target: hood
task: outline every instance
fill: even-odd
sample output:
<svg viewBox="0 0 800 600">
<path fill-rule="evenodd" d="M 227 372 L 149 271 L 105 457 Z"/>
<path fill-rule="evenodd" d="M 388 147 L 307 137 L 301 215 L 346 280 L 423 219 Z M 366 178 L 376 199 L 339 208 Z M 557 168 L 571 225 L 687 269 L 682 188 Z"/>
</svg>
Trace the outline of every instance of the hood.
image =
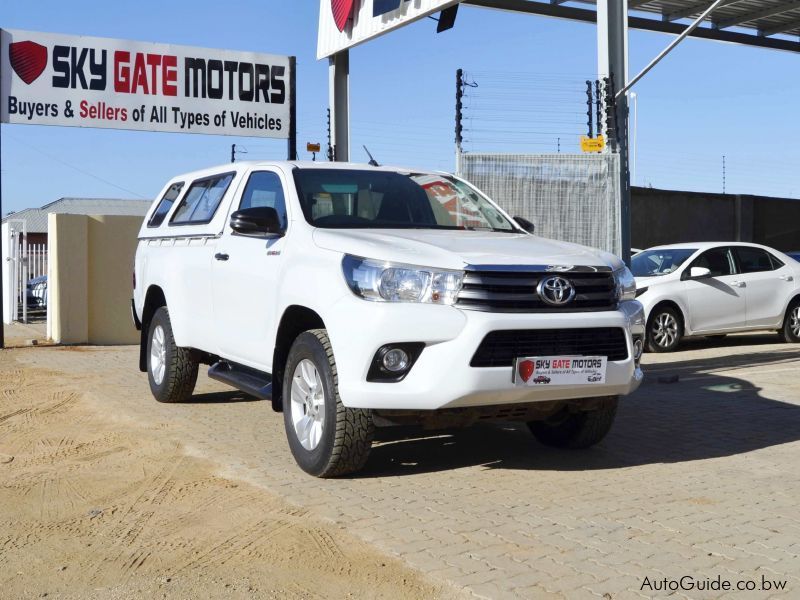
<svg viewBox="0 0 800 600">
<path fill-rule="evenodd" d="M 679 277 L 677 269 L 671 273 L 655 276 L 635 277 L 637 289 L 639 289 L 672 281 Z"/>
<path fill-rule="evenodd" d="M 622 265 L 621 260 L 612 254 L 571 243 L 557 241 L 523 233 L 515 234 L 491 232 L 412 229 L 385 230 L 335 229 L 314 229 L 313 239 L 318 247 L 347 254 L 374 259 L 447 269 L 462 269 L 469 265 L 496 265 L 500 266 L 521 265 L 594 266 L 603 266 L 619 269 Z"/>
</svg>

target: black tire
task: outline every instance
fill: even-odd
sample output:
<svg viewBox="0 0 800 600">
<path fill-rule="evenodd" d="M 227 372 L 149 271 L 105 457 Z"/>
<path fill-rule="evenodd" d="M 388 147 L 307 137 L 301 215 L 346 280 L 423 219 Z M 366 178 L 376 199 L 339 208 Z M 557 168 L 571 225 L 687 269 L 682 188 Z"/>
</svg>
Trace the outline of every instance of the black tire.
<svg viewBox="0 0 800 600">
<path fill-rule="evenodd" d="M 800 343 L 800 298 L 795 298 L 790 304 L 785 316 L 783 326 L 780 332 L 782 339 L 789 343 Z"/>
<path fill-rule="evenodd" d="M 306 472 L 317 477 L 326 478 L 344 475 L 358 471 L 364 466 L 370 453 L 374 430 L 372 415 L 370 410 L 347 408 L 342 404 L 338 390 L 338 374 L 330 341 L 324 328 L 304 332 L 298 336 L 292 345 L 286 363 L 283 380 L 283 411 L 286 433 L 290 449 L 298 465 Z M 317 445 L 309 450 L 304 447 L 296 430 L 293 415 L 300 418 L 302 413 L 293 411 L 292 389 L 298 365 L 305 359 L 310 360 L 320 378 L 325 400 L 321 434 Z"/>
<path fill-rule="evenodd" d="M 552 420 L 528 422 L 528 427 L 539 442 L 547 446 L 559 448 L 580 449 L 588 448 L 600 442 L 609 432 L 615 419 L 618 403 L 618 397 L 606 397 L 601 407 L 592 410 L 579 412 L 566 415 L 556 415 Z"/>
<path fill-rule="evenodd" d="M 681 314 L 673 307 L 666 305 L 662 305 L 655 308 L 649 318 L 647 326 L 647 342 L 646 346 L 648 351 L 660 353 L 671 352 L 677 349 L 683 336 L 683 320 Z M 670 323 L 674 324 L 674 335 L 663 335 L 664 327 L 666 323 Z"/>
<path fill-rule="evenodd" d="M 157 401 L 165 403 L 174 403 L 186 401 L 191 397 L 196 383 L 198 372 L 198 363 L 191 349 L 178 347 L 175 343 L 168 311 L 165 306 L 157 309 L 151 320 L 148 333 L 147 350 L 147 371 L 151 392 Z M 160 327 L 163 334 L 163 352 L 164 370 L 160 383 L 156 381 L 157 377 L 153 374 L 155 366 L 153 356 L 154 337 Z"/>
</svg>

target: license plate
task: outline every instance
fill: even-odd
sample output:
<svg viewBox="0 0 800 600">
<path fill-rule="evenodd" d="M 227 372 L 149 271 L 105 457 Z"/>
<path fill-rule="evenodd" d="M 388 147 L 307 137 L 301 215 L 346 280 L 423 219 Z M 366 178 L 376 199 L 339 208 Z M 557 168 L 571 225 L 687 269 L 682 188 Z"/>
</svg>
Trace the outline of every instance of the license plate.
<svg viewBox="0 0 800 600">
<path fill-rule="evenodd" d="M 606 379 L 607 357 L 603 356 L 543 356 L 541 357 L 520 357 L 515 360 L 512 379 L 515 385 L 521 387 L 527 387 L 565 385 L 583 385 L 604 384 Z"/>
</svg>

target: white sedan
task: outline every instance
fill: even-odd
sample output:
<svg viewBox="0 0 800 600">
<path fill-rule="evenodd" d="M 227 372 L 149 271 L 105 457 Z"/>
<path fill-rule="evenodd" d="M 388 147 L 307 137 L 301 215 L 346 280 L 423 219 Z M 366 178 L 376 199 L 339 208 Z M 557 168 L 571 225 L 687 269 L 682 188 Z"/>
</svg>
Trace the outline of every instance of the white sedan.
<svg viewBox="0 0 800 600">
<path fill-rule="evenodd" d="M 766 330 L 777 330 L 787 342 L 800 343 L 800 264 L 783 253 L 764 246 L 744 243 L 701 242 L 655 247 L 639 253 L 632 259 L 632 269 L 637 285 L 637 298 L 644 306 L 647 319 L 647 349 L 656 352 L 667 352 L 675 350 L 683 337 L 722 335 L 735 332 Z"/>
</svg>

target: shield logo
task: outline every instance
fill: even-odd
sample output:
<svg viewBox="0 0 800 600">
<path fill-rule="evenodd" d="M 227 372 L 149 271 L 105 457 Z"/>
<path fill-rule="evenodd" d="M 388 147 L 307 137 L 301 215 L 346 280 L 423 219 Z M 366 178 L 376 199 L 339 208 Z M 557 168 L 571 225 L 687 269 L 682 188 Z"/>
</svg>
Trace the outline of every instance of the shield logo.
<svg viewBox="0 0 800 600">
<path fill-rule="evenodd" d="M 339 31 L 344 31 L 346 25 L 349 19 L 351 18 L 355 2 L 355 0 L 331 0 L 331 5 L 335 23 Z"/>
<path fill-rule="evenodd" d="M 519 363 L 518 368 L 519 374 L 524 382 L 527 382 L 534 373 L 534 363 L 529 360 L 524 360 Z"/>
<path fill-rule="evenodd" d="M 9 57 L 12 68 L 22 80 L 29 85 L 39 77 L 45 69 L 47 62 L 47 48 L 41 45 L 31 41 L 22 41 L 20 42 L 14 42 L 9 45 Z"/>
</svg>

